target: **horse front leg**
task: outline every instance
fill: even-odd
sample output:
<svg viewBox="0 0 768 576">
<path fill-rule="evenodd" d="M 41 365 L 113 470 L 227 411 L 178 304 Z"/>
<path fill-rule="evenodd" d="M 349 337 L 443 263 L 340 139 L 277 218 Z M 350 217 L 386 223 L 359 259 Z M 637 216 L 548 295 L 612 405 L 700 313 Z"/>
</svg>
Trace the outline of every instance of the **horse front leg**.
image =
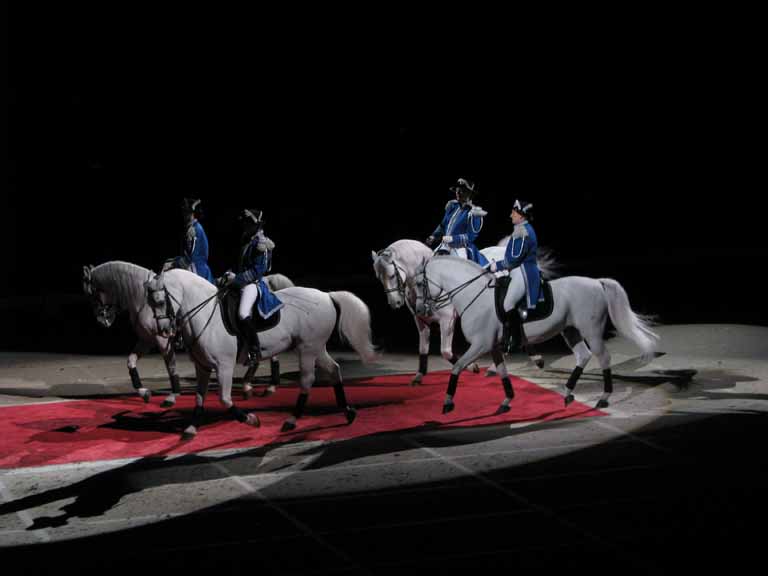
<svg viewBox="0 0 768 576">
<path fill-rule="evenodd" d="M 138 359 L 149 351 L 150 345 L 142 339 L 139 339 L 128 357 L 127 365 L 132 385 L 139 396 L 143 399 L 145 403 L 148 403 L 152 394 L 148 388 L 143 387 L 141 381 L 137 367 Z"/>
<path fill-rule="evenodd" d="M 195 399 L 195 406 L 192 413 L 191 422 L 185 429 L 182 435 L 182 439 L 187 440 L 191 439 L 195 437 L 201 424 L 204 408 L 204 403 L 208 390 L 211 370 L 201 366 L 195 363 L 196 374 L 197 378 L 197 385 Z"/>
<path fill-rule="evenodd" d="M 455 366 L 458 360 L 458 358 L 452 350 L 456 316 L 454 308 L 443 308 L 439 313 L 439 320 L 441 336 L 441 356 Z M 478 363 L 474 362 L 469 366 L 473 373 L 479 373 L 480 369 Z"/>
<path fill-rule="evenodd" d="M 219 398 L 220 402 L 237 421 L 250 426 L 256 427 L 260 427 L 260 421 L 258 417 L 255 413 L 247 413 L 243 410 L 235 405 L 231 397 L 233 374 L 235 361 L 233 357 L 231 364 L 224 365 L 220 364 L 217 367 L 217 377 L 219 385 Z"/>
<path fill-rule="evenodd" d="M 497 372 L 501 378 L 502 383 L 505 393 L 505 397 L 495 414 L 496 415 L 502 414 L 510 411 L 509 405 L 514 397 L 514 390 L 504 361 L 504 357 L 502 349 L 500 345 L 496 343 L 492 351 L 492 358 Z"/>
<path fill-rule="evenodd" d="M 412 386 L 420 385 L 428 370 L 428 360 L 430 340 L 431 331 L 429 322 L 414 315 L 414 317 L 419 335 L 419 367 L 417 372 L 411 382 Z"/>
<path fill-rule="evenodd" d="M 170 379 L 171 387 L 171 391 L 161 403 L 161 408 L 170 408 L 174 406 L 176 402 L 176 396 L 181 394 L 180 379 L 176 369 L 175 351 L 173 342 L 162 339 L 158 339 L 164 362 Z"/>
<path fill-rule="evenodd" d="M 443 408 L 442 413 L 446 414 L 454 410 L 455 406 L 453 399 L 455 395 L 460 372 L 464 369 L 479 356 L 491 348 L 493 344 L 484 341 L 476 340 L 464 354 L 456 360 L 453 367 L 449 378 L 449 382 Z"/>
</svg>

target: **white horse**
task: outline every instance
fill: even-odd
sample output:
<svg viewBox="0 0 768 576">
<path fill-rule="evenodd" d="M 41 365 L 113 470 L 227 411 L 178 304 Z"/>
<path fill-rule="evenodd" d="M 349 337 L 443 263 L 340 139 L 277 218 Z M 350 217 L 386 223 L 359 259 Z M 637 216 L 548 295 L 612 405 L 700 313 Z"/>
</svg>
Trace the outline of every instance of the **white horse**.
<svg viewBox="0 0 768 576">
<path fill-rule="evenodd" d="M 372 251 L 373 266 L 377 277 L 383 286 L 390 306 L 394 309 L 399 309 L 405 304 L 413 316 L 419 333 L 419 368 L 411 383 L 415 385 L 420 384 L 428 369 L 430 324 L 439 323 L 441 339 L 441 356 L 455 365 L 457 358 L 452 349 L 456 312 L 453 307 L 449 305 L 435 309 L 430 315 L 417 314 L 414 309 L 416 298 L 414 283 L 417 272 L 433 255 L 433 251 L 420 241 L 404 239 L 395 242 L 379 252 Z M 557 265 L 551 255 L 545 254 L 539 261 L 539 266 L 545 278 L 554 277 Z M 503 260 L 507 244 L 482 248 L 481 253 L 489 260 Z M 539 368 L 543 367 L 543 360 L 536 352 L 529 351 L 530 358 Z M 475 372 L 479 372 L 479 368 L 475 362 L 470 368 Z M 489 366 L 487 376 L 495 374 L 494 368 Z"/>
<path fill-rule="evenodd" d="M 280 322 L 274 327 L 260 333 L 259 338 L 263 356 L 271 357 L 290 349 L 298 349 L 301 388 L 293 414 L 283 424 L 282 431 L 295 429 L 297 420 L 302 414 L 315 378 L 316 366 L 331 376 L 338 406 L 345 412 L 348 424 L 354 420 L 357 411 L 346 400 L 340 368 L 326 350 L 326 344 L 337 324 L 340 334 L 366 363 L 379 359 L 373 348 L 370 331 L 370 313 L 365 303 L 352 293 L 344 291 L 326 293 L 312 288 L 289 287 L 280 291 L 279 297 L 285 305 L 281 310 Z M 192 423 L 185 431 L 186 436 L 196 434 L 211 371 L 216 369 L 219 385 L 219 400 L 241 422 L 259 426 L 256 414 L 247 414 L 233 404 L 231 397 L 232 376 L 237 357 L 237 339 L 227 332 L 222 319 L 217 289 L 208 282 L 193 273 L 178 269 L 157 276 L 146 283 L 146 298 L 153 312 L 158 334 L 168 338 L 177 330 L 181 331 L 197 371 L 197 391 Z"/>
<path fill-rule="evenodd" d="M 158 335 L 151 310 L 147 308 L 144 285 L 145 281 L 155 276 L 153 271 L 127 262 L 113 261 L 95 267 L 83 266 L 83 289 L 90 298 L 96 319 L 103 327 L 111 327 L 119 311 L 127 311 L 138 340 L 127 360 L 128 369 L 133 387 L 145 402 L 149 402 L 152 394 L 150 389 L 143 387 L 137 366 L 139 358 L 147 353 L 154 347 L 158 347 L 163 357 L 170 379 L 172 391 L 162 402 L 160 406 L 167 408 L 175 404 L 177 395 L 181 393 L 179 377 L 176 371 L 175 354 L 174 346 L 164 337 Z M 282 274 L 273 274 L 264 278 L 273 291 L 292 286 L 293 282 Z M 276 383 L 279 382 L 279 360 L 274 356 L 271 360 L 271 382 L 263 395 L 268 395 L 274 392 Z M 252 394 L 251 380 L 256 369 L 255 365 L 246 374 L 243 380 L 243 393 L 246 399 Z"/>
<path fill-rule="evenodd" d="M 620 334 L 634 342 L 647 357 L 654 352 L 659 338 L 650 328 L 648 320 L 632 311 L 626 292 L 616 280 L 569 276 L 550 281 L 554 304 L 552 314 L 545 318 L 524 324 L 526 338 L 532 343 L 543 342 L 561 333 L 575 355 L 577 364 L 564 388 L 565 404 L 572 402 L 575 385 L 593 353 L 596 355 L 603 371 L 604 391 L 597 404 L 598 408 L 608 407 L 608 397 L 613 392 L 610 359 L 603 337 L 608 316 Z M 455 363 L 451 373 L 442 413 L 450 412 L 454 407 L 453 399 L 461 370 L 472 361 L 490 351 L 505 390 L 505 397 L 497 413 L 507 412 L 514 394 L 504 361 L 500 343 L 503 327 L 497 316 L 494 299 L 495 277 L 474 262 L 460 258 L 446 256 L 429 259 L 415 277 L 416 300 L 415 310 L 418 315 L 431 315 L 434 310 L 451 303 L 458 313 L 464 335 L 470 344 L 469 348 Z"/>
</svg>

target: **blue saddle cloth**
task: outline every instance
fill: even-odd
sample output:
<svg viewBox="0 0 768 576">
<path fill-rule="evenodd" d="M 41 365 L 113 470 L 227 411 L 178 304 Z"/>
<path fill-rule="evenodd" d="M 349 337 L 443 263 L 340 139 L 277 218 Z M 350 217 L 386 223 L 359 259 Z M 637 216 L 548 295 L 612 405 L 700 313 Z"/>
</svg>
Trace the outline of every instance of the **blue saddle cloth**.
<svg viewBox="0 0 768 576">
<path fill-rule="evenodd" d="M 266 282 L 262 279 L 258 280 L 259 293 L 259 297 L 257 301 L 256 308 L 259 314 L 262 318 L 267 319 L 283 307 L 284 303 L 274 294 L 270 290 Z"/>
</svg>

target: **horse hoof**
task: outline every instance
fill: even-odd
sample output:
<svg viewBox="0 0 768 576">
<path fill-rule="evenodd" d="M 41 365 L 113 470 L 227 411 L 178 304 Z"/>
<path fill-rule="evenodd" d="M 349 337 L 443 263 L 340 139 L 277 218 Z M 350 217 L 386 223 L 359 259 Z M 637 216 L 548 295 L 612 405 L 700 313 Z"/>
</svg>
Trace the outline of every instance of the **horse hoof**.
<svg viewBox="0 0 768 576">
<path fill-rule="evenodd" d="M 474 374 L 476 374 L 480 373 L 480 368 L 478 364 L 476 363 L 475 362 L 472 366 L 472 369 L 471 369 Z"/>
<path fill-rule="evenodd" d="M 188 441 L 194 439 L 197 434 L 197 430 L 194 425 L 190 425 L 183 431 L 182 436 L 182 441 Z"/>
<path fill-rule="evenodd" d="M 609 406 L 609 402 L 605 399 L 601 399 L 597 402 L 596 407 L 597 409 L 606 408 Z"/>
<path fill-rule="evenodd" d="M 575 399 L 573 395 L 571 394 L 569 394 L 564 398 L 565 406 L 567 406 L 572 403 Z"/>
<path fill-rule="evenodd" d="M 293 430 L 296 428 L 296 424 L 294 422 L 286 421 L 285 421 L 282 426 L 281 428 L 281 432 L 288 432 Z"/>
<path fill-rule="evenodd" d="M 455 404 L 453 403 L 446 403 L 445 405 L 444 403 L 442 410 L 442 414 L 446 414 L 451 412 L 455 409 Z"/>
<path fill-rule="evenodd" d="M 146 390 L 141 396 L 145 404 L 150 402 L 150 399 L 152 394 L 150 390 Z"/>
<path fill-rule="evenodd" d="M 254 413 L 249 413 L 245 422 L 248 425 L 257 428 L 261 426 L 260 420 L 256 414 Z"/>
<path fill-rule="evenodd" d="M 413 386 L 417 386 L 422 384 L 422 381 L 423 375 L 419 373 L 411 380 L 410 385 Z"/>
<path fill-rule="evenodd" d="M 539 356 L 534 359 L 533 360 L 533 361 L 535 365 L 538 369 L 543 369 L 544 367 L 544 362 L 543 358 Z"/>
<path fill-rule="evenodd" d="M 501 404 L 497 410 L 494 415 L 500 415 L 508 412 L 512 409 L 507 405 Z"/>
<path fill-rule="evenodd" d="M 260 395 L 261 399 L 262 398 L 268 397 L 275 393 L 275 386 L 271 385 L 265 389 Z"/>
<path fill-rule="evenodd" d="M 246 400 L 250 400 L 253 395 L 253 392 L 252 387 L 248 386 L 243 389 L 243 399 Z"/>
<path fill-rule="evenodd" d="M 161 408 L 170 408 L 174 406 L 175 406 L 175 401 L 170 401 L 166 399 L 160 404 Z"/>
<path fill-rule="evenodd" d="M 348 425 L 352 423 L 355 419 L 357 414 L 357 412 L 354 408 L 350 407 L 349 407 L 345 410 L 345 414 L 347 421 Z"/>
<path fill-rule="evenodd" d="M 496 370 L 489 367 L 486 371 L 485 377 L 492 377 L 497 375 L 497 371 Z"/>
</svg>

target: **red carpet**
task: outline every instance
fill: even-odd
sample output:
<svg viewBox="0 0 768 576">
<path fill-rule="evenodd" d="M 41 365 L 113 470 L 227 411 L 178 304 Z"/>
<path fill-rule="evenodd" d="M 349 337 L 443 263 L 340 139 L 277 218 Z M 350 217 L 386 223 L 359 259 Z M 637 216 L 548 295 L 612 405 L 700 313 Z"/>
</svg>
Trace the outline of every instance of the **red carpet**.
<svg viewBox="0 0 768 576">
<path fill-rule="evenodd" d="M 493 416 L 504 395 L 500 379 L 466 373 L 462 374 L 456 397 L 456 410 L 445 416 L 441 413 L 448 377 L 446 371 L 428 374 L 421 387 L 409 387 L 411 375 L 391 375 L 348 381 L 345 385 L 348 401 L 358 409 L 357 419 L 348 426 L 343 414 L 336 409 L 333 388 L 323 386 L 312 389 L 306 412 L 295 431 L 281 434 L 280 427 L 293 409 L 298 391 L 297 386 L 285 387 L 269 398 L 253 398 L 246 402 L 239 398 L 239 389 L 232 395 L 235 402 L 245 410 L 257 410 L 262 428 L 252 428 L 228 419 L 214 392 L 206 398 L 206 415 L 196 439 L 180 442 L 180 433 L 187 424 L 194 402 L 194 395 L 186 393 L 172 410 L 160 409 L 161 396 L 155 396 L 149 405 L 135 396 L 0 408 L 0 468 L 14 468 L 159 455 L 191 453 L 217 449 L 259 447 L 270 443 L 312 440 L 340 440 L 374 434 L 435 426 L 459 428 L 528 421 L 600 416 L 603 412 L 576 402 L 564 409 L 562 396 L 525 380 L 513 378 L 515 394 L 510 413 Z"/>
</svg>

